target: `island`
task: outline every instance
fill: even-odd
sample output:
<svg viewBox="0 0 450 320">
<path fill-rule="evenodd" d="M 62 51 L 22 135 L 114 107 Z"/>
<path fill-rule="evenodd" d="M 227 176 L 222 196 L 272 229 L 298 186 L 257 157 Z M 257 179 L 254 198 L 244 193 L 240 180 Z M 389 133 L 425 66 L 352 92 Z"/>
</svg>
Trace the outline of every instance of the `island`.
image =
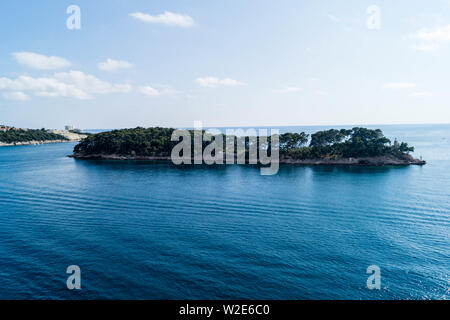
<svg viewBox="0 0 450 320">
<path fill-rule="evenodd" d="M 0 147 L 5 146 L 35 145 L 44 144 L 80 141 L 87 137 L 87 134 L 80 133 L 63 130 L 32 129 L 25 129 L 1 125 L 0 128 Z"/>
<path fill-rule="evenodd" d="M 396 139 L 393 144 L 390 139 L 386 138 L 380 129 L 371 129 L 356 127 L 352 129 L 333 129 L 320 131 L 310 135 L 304 132 L 298 133 L 286 133 L 277 135 L 279 143 L 279 164 L 329 165 L 350 165 L 371 166 L 394 165 L 423 165 L 427 163 L 423 160 L 414 158 L 410 153 L 415 149 L 404 142 L 399 143 Z M 176 129 L 168 128 L 139 128 L 123 129 L 99 133 L 88 136 L 75 146 L 71 157 L 78 159 L 129 160 L 171 160 L 171 154 L 174 147 L 179 143 L 178 139 L 171 139 Z M 226 158 L 226 142 L 230 140 L 237 145 L 238 136 L 228 136 L 220 134 L 201 141 L 203 150 L 220 136 L 220 140 L 223 145 L 223 153 L 221 157 Z M 261 137 L 256 137 L 256 142 L 259 146 L 266 142 L 269 154 L 274 136 L 270 136 L 261 141 Z M 247 156 L 254 142 L 251 136 L 246 136 L 243 151 Z M 195 139 L 196 131 L 188 130 L 193 144 Z M 201 137 L 208 135 L 205 131 L 201 131 Z M 238 157 L 238 150 L 234 150 L 234 157 Z M 194 158 L 194 151 L 191 152 L 190 158 Z"/>
</svg>

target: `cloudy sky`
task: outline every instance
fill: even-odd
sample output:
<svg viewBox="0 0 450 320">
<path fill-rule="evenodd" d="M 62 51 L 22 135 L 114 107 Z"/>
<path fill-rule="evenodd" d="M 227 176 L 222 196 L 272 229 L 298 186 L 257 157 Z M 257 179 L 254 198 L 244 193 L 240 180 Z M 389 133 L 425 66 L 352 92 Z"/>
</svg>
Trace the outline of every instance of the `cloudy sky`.
<svg viewBox="0 0 450 320">
<path fill-rule="evenodd" d="M 448 88 L 450 69 L 450 0 L 406 1 L 323 0 L 319 1 L 284 0 L 216 0 L 132 0 L 128 1 L 110 0 L 83 1 L 43 0 L 39 1 L 17 0 L 0 3 L 0 123 L 33 128 L 60 128 L 69 123 L 82 128 L 116 128 L 142 126 L 192 126 L 195 120 L 201 120 L 207 126 L 260 126 L 424 123 L 450 123 L 450 92 Z M 67 8 L 76 4 L 80 9 L 81 29 L 68 29 Z M 77 21 L 75 16 L 69 23 L 73 28 Z"/>
</svg>

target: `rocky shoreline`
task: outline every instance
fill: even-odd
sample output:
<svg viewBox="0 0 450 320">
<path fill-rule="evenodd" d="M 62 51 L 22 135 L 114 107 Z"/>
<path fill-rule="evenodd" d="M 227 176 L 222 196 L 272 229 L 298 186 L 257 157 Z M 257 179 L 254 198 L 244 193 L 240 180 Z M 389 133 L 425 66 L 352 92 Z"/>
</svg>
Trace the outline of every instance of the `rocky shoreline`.
<svg viewBox="0 0 450 320">
<path fill-rule="evenodd" d="M 71 158 L 90 160 L 134 160 L 157 161 L 171 161 L 171 157 L 165 156 L 158 156 L 160 157 L 155 156 L 149 157 L 151 156 L 128 156 L 113 154 L 91 154 L 87 155 L 78 153 L 74 153 L 74 154 L 67 156 Z"/>
<path fill-rule="evenodd" d="M 37 141 L 37 140 L 18 142 L 8 143 L 0 141 L 0 147 L 16 146 L 37 145 L 48 144 L 63 143 L 74 142 L 78 142 L 82 140 L 87 137 L 87 135 L 72 133 L 67 132 L 63 131 L 55 131 L 56 133 L 61 135 L 65 137 L 67 140 L 60 139 L 56 140 L 49 140 Z"/>
<path fill-rule="evenodd" d="M 47 140 L 45 141 L 26 141 L 22 142 L 8 143 L 0 142 L 0 147 L 16 146 L 35 145 L 47 144 L 62 143 L 73 142 L 69 140 Z"/>
<path fill-rule="evenodd" d="M 280 158 L 279 163 L 282 164 L 309 165 L 342 165 L 365 166 L 383 166 L 387 165 L 396 166 L 419 165 L 425 165 L 426 161 L 415 158 L 409 155 L 394 156 L 391 155 L 387 156 L 354 158 L 334 158 L 312 159 L 302 159 Z M 87 160 L 115 160 L 146 161 L 171 161 L 171 158 L 167 156 L 136 156 L 128 155 L 106 154 L 91 154 L 87 155 L 78 153 L 73 154 L 68 157 Z"/>
<path fill-rule="evenodd" d="M 390 155 L 384 156 L 371 157 L 351 158 L 335 158 L 313 159 L 291 159 L 287 158 L 283 159 L 280 159 L 280 163 L 289 164 L 319 165 L 347 165 L 370 166 L 383 166 L 387 165 L 394 166 L 421 165 L 425 165 L 426 161 L 412 157 L 411 155 L 405 155 L 397 156 Z"/>
</svg>

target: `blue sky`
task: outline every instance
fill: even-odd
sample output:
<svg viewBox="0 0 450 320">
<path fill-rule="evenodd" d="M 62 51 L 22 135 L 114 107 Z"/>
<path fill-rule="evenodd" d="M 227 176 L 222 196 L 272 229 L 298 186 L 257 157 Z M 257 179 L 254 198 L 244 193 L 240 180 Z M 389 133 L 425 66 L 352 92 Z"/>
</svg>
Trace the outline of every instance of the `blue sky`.
<svg viewBox="0 0 450 320">
<path fill-rule="evenodd" d="M 16 0 L 0 3 L 0 122 L 21 127 L 61 128 L 64 124 L 73 124 L 82 128 L 116 128 L 142 126 L 192 126 L 194 121 L 201 120 L 205 126 L 263 126 L 428 123 L 450 123 L 448 76 L 450 69 L 450 1 L 365 1 L 361 0 L 305 1 L 296 0 L 158 1 L 133 0 L 35 1 Z M 66 8 L 76 4 L 81 10 L 81 30 L 68 30 Z M 379 30 L 369 29 L 367 8 L 375 4 L 381 11 Z"/>
</svg>

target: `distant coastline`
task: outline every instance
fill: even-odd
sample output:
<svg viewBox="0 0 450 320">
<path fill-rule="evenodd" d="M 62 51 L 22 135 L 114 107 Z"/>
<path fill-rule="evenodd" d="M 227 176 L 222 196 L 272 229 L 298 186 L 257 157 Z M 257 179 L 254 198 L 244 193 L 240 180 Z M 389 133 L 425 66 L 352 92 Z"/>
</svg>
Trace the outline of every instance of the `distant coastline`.
<svg viewBox="0 0 450 320">
<path fill-rule="evenodd" d="M 16 128 L 7 126 L 0 126 L 0 147 L 33 145 L 48 144 L 71 142 L 78 142 L 86 138 L 89 134 L 84 134 L 80 132 L 76 132 L 65 130 L 28 129 Z"/>
</svg>

